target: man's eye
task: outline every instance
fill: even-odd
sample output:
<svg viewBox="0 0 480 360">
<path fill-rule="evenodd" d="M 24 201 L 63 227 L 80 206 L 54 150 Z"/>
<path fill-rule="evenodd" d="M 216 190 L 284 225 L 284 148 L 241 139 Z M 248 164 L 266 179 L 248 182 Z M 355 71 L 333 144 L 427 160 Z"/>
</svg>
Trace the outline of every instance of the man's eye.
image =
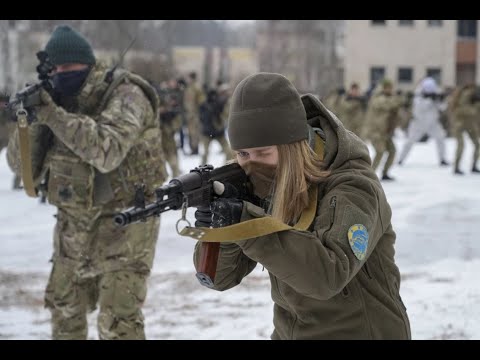
<svg viewBox="0 0 480 360">
<path fill-rule="evenodd" d="M 246 152 L 245 152 L 239 151 L 241 152 L 237 152 L 237 155 L 241 157 L 247 157 L 249 154 Z"/>
</svg>

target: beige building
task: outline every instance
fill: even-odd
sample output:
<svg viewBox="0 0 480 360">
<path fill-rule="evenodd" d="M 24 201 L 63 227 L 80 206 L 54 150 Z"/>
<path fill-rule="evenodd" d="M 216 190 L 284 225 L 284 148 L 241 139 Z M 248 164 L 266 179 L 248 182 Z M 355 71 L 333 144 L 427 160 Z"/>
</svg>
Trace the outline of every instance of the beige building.
<svg viewBox="0 0 480 360">
<path fill-rule="evenodd" d="M 480 58 L 477 54 L 477 20 L 347 20 L 345 31 L 345 86 L 357 81 L 364 91 L 372 84 L 385 77 L 393 80 L 397 87 L 404 90 L 413 90 L 418 82 L 427 75 L 434 76 L 442 86 L 450 86 L 480 79 L 477 69 L 477 64 Z"/>
<path fill-rule="evenodd" d="M 255 50 L 247 47 L 230 47 L 226 49 L 224 60 L 227 64 L 224 64 L 226 73 L 225 75 L 232 87 L 239 83 L 243 78 L 258 71 L 257 59 Z M 197 71 L 199 82 L 202 85 L 205 81 L 205 61 L 207 57 L 207 48 L 198 46 L 176 46 L 173 50 L 173 55 L 176 71 L 181 75 L 185 76 L 192 71 Z M 221 53 L 221 49 L 217 47 L 211 48 L 210 70 L 212 74 L 210 81 L 210 86 L 214 85 L 219 75 L 222 58 Z"/>
</svg>

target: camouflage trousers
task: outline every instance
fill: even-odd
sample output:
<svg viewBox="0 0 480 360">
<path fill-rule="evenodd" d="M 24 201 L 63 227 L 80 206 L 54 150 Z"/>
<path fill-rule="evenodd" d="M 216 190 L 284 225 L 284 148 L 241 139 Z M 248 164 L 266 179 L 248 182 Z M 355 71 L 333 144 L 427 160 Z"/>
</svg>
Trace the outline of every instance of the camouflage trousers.
<svg viewBox="0 0 480 360">
<path fill-rule="evenodd" d="M 202 165 L 207 164 L 209 152 L 209 148 L 212 141 L 215 140 L 219 143 L 222 149 L 223 154 L 225 155 L 225 159 L 226 161 L 233 158 L 234 156 L 226 139 L 225 136 L 215 137 L 217 138 L 210 138 L 212 137 L 202 135 L 201 140 L 201 142 L 203 146 Z"/>
<path fill-rule="evenodd" d="M 187 113 L 186 117 L 187 121 L 189 144 L 191 151 L 195 153 L 198 152 L 199 143 L 200 135 L 200 122 L 199 118 L 198 113 Z"/>
<path fill-rule="evenodd" d="M 376 153 L 374 159 L 372 163 L 372 167 L 375 171 L 377 169 L 385 153 L 389 153 L 383 169 L 382 174 L 386 175 L 394 162 L 396 151 L 395 145 L 391 137 L 386 138 L 382 138 L 378 137 L 379 138 L 373 138 L 371 141 Z"/>
<path fill-rule="evenodd" d="M 115 229 L 111 216 L 103 216 L 86 223 L 82 216 L 72 220 L 71 215 L 59 210 L 54 236 L 54 247 L 53 266 L 45 292 L 45 306 L 51 310 L 52 339 L 86 339 L 88 334 L 87 314 L 99 307 L 97 326 L 100 339 L 145 339 L 144 318 L 141 309 L 145 300 L 147 291 L 147 281 L 152 264 L 159 227 L 159 219 L 152 219 L 144 223 L 131 225 L 126 228 Z"/>
<path fill-rule="evenodd" d="M 178 163 L 178 159 L 177 148 L 174 136 L 175 135 L 173 131 L 166 131 L 162 130 L 162 142 L 163 148 L 167 162 L 170 166 L 171 172 L 172 177 L 176 177 L 180 175 L 180 171 Z"/>
<path fill-rule="evenodd" d="M 455 160 L 455 169 L 459 169 L 461 159 L 463 154 L 464 146 L 464 140 L 463 133 L 466 132 L 470 138 L 474 146 L 474 151 L 472 161 L 472 168 L 475 167 L 479 157 L 480 152 L 480 148 L 479 137 L 480 135 L 478 127 L 474 123 L 470 122 L 471 123 L 464 124 L 455 128 L 454 133 L 455 137 L 457 141 L 457 146 Z"/>
</svg>

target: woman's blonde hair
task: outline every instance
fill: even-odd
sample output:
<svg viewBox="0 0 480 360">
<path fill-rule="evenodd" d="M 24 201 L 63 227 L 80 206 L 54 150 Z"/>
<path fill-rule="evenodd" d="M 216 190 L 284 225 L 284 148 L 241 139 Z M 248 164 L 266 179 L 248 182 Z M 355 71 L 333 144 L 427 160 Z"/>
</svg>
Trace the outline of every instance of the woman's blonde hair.
<svg viewBox="0 0 480 360">
<path fill-rule="evenodd" d="M 302 212 L 308 205 L 309 200 L 308 191 L 309 187 L 319 183 L 327 177 L 330 172 L 325 170 L 325 166 L 323 162 L 315 152 L 311 148 L 306 140 L 289 144 L 277 145 L 279 158 L 276 174 L 275 188 L 273 197 L 272 216 L 273 217 L 287 224 L 293 224 L 297 222 Z"/>
</svg>

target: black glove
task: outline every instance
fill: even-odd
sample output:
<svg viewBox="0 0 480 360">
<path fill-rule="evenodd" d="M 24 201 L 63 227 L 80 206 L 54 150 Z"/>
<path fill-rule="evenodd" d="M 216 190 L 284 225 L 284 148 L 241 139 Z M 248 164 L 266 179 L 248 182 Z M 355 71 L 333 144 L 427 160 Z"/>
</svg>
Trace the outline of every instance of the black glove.
<svg viewBox="0 0 480 360">
<path fill-rule="evenodd" d="M 195 225 L 197 227 L 211 227 L 215 228 L 229 226 L 240 222 L 240 220 L 243 208 L 243 201 L 238 199 L 235 197 L 219 197 L 211 203 L 209 207 L 199 207 L 195 213 L 196 220 Z M 222 196 L 231 196 L 235 193 L 234 189 L 231 189 L 232 185 L 228 184 L 225 185 L 219 182 L 214 182 L 214 190 L 217 195 Z"/>
</svg>

